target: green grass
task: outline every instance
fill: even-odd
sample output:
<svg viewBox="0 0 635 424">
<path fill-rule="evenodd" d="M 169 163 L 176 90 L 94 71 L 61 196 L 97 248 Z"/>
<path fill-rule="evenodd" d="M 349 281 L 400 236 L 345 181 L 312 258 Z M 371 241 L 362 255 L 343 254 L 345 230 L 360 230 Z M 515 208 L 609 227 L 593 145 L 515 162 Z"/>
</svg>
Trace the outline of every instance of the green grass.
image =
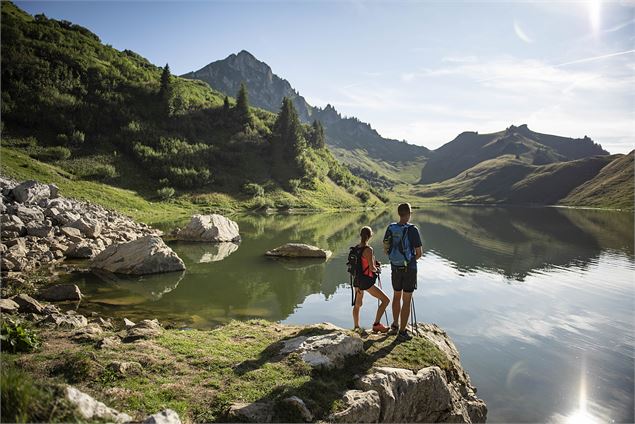
<svg viewBox="0 0 635 424">
<path fill-rule="evenodd" d="M 349 360 L 343 369 L 328 371 L 314 371 L 296 355 L 280 355 L 281 340 L 302 335 L 318 334 L 324 331 L 320 329 L 286 326 L 259 320 L 245 322 L 232 321 L 226 325 L 212 330 L 166 330 L 155 340 L 124 344 L 115 350 L 98 350 L 89 345 L 79 345 L 68 341 L 63 333 L 45 331 L 43 335 L 47 342 L 47 352 L 22 355 L 19 362 L 24 372 L 43 384 L 54 385 L 69 381 L 108 405 L 139 419 L 164 408 L 171 408 L 178 412 L 183 422 L 209 422 L 226 420 L 227 409 L 232 402 L 279 401 L 293 394 L 302 398 L 317 418 L 323 418 L 336 409 L 342 392 L 351 387 L 356 375 L 362 374 L 376 365 L 398 367 L 416 370 L 433 364 L 447 370 L 450 364 L 447 357 L 430 342 L 421 337 L 405 343 L 395 343 L 395 337 L 370 337 L 364 341 L 365 352 Z M 139 362 L 143 368 L 143 374 L 121 377 L 107 371 L 106 365 L 113 360 Z M 280 419 L 291 421 L 298 417 L 287 416 L 282 409 L 275 407 Z"/>
</svg>

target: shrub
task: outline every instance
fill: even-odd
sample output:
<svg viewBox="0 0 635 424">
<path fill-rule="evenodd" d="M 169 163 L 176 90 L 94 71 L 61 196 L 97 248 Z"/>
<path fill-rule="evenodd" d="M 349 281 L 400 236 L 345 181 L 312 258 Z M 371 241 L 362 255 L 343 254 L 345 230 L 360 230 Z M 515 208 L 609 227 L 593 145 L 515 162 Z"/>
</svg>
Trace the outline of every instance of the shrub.
<svg viewBox="0 0 635 424">
<path fill-rule="evenodd" d="M 68 159 L 71 155 L 71 151 L 67 148 L 62 146 L 54 146 L 40 149 L 36 152 L 31 155 L 33 157 L 41 161 L 50 162 Z"/>
<path fill-rule="evenodd" d="M 368 192 L 364 191 L 358 191 L 356 194 L 357 197 L 364 203 L 368 202 L 369 198 L 370 200 L 370 195 Z"/>
<path fill-rule="evenodd" d="M 174 188 L 170 187 L 164 187 L 162 188 L 157 190 L 157 194 L 161 199 L 162 200 L 167 200 L 173 197 L 175 193 L 175 192 Z"/>
<path fill-rule="evenodd" d="M 36 333 L 30 329 L 24 327 L 20 324 L 11 321 L 2 322 L 0 333 L 1 346 L 3 351 L 7 351 L 11 353 L 24 352 L 30 352 L 36 349 L 40 346 L 40 341 Z"/>
<path fill-rule="evenodd" d="M 70 137 L 70 141 L 72 144 L 79 145 L 83 144 L 85 140 L 85 135 L 82 131 L 76 130 L 74 130 Z"/>
<path fill-rule="evenodd" d="M 290 179 L 288 182 L 288 186 L 290 191 L 293 193 L 297 193 L 301 185 L 301 180 L 297 179 Z"/>
<path fill-rule="evenodd" d="M 82 179 L 105 180 L 114 178 L 118 175 L 114 166 L 103 161 L 106 160 L 102 157 L 85 157 L 59 163 L 62 168 L 76 176 Z"/>
<path fill-rule="evenodd" d="M 264 195 L 265 191 L 263 187 L 258 184 L 254 183 L 248 183 L 244 185 L 243 184 L 242 189 L 243 193 L 250 195 L 254 197 L 260 197 Z"/>
</svg>

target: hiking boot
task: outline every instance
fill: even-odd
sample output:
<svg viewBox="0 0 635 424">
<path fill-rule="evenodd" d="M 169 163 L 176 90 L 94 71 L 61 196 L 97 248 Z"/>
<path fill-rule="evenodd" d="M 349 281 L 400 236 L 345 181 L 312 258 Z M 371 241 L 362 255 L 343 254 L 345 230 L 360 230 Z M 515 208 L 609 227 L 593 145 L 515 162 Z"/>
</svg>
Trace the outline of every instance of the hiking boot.
<svg viewBox="0 0 635 424">
<path fill-rule="evenodd" d="M 390 329 L 388 333 L 390 335 L 394 335 L 398 333 L 399 328 L 397 324 L 396 323 L 392 323 L 390 327 Z"/>
<path fill-rule="evenodd" d="M 389 330 L 389 328 L 380 323 L 377 323 L 373 325 L 372 329 L 373 333 L 387 333 Z"/>
<path fill-rule="evenodd" d="M 412 339 L 412 335 L 409 334 L 407 330 L 402 330 L 404 331 L 399 331 L 397 338 L 402 341 L 408 341 Z"/>
</svg>

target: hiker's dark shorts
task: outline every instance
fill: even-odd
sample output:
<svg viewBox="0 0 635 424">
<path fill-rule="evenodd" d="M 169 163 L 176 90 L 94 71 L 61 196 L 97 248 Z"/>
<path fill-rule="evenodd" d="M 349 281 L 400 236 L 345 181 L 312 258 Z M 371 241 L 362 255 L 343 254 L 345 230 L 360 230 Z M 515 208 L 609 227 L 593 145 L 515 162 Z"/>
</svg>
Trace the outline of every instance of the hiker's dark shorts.
<svg viewBox="0 0 635 424">
<path fill-rule="evenodd" d="M 362 276 L 360 277 L 355 279 L 353 286 L 358 288 L 362 290 L 367 290 L 372 287 L 375 283 L 377 279 L 366 276 Z"/>
<path fill-rule="evenodd" d="M 412 293 L 417 287 L 417 269 L 408 267 L 399 267 L 391 266 L 391 270 L 392 286 L 395 291 L 402 291 L 408 293 Z"/>
</svg>

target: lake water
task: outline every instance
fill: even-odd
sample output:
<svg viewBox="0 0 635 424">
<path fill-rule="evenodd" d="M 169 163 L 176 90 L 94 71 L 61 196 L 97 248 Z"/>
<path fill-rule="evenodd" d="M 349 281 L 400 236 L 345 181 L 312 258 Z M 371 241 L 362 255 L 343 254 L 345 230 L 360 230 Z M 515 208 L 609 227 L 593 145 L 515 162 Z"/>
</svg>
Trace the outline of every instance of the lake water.
<svg viewBox="0 0 635 424">
<path fill-rule="evenodd" d="M 445 207 L 416 209 L 412 220 L 420 229 L 424 245 L 424 256 L 420 260 L 415 305 L 419 321 L 435 322 L 447 330 L 461 352 L 462 362 L 489 409 L 488 422 L 634 422 L 635 279 L 634 232 L 633 213 L 545 208 Z M 387 262 L 381 250 L 381 238 L 388 223 L 395 219 L 388 211 L 360 213 L 237 217 L 244 240 L 238 245 L 210 245 L 175 242 L 170 244 L 188 266 L 185 272 L 131 279 L 87 273 L 70 276 L 87 296 L 85 308 L 132 319 L 154 317 L 177 326 L 207 328 L 231 319 L 261 318 L 295 324 L 329 321 L 344 327 L 352 327 L 350 296 L 345 264 L 348 247 L 356 243 L 361 226 L 370 224 L 377 234 L 371 242 L 382 262 Z M 278 261 L 262 256 L 266 250 L 291 241 L 308 242 L 335 252 L 330 261 Z M 377 304 L 368 298 L 362 310 L 363 323 L 369 327 Z M 383 271 L 384 290 L 391 294 L 389 269 Z"/>
</svg>

